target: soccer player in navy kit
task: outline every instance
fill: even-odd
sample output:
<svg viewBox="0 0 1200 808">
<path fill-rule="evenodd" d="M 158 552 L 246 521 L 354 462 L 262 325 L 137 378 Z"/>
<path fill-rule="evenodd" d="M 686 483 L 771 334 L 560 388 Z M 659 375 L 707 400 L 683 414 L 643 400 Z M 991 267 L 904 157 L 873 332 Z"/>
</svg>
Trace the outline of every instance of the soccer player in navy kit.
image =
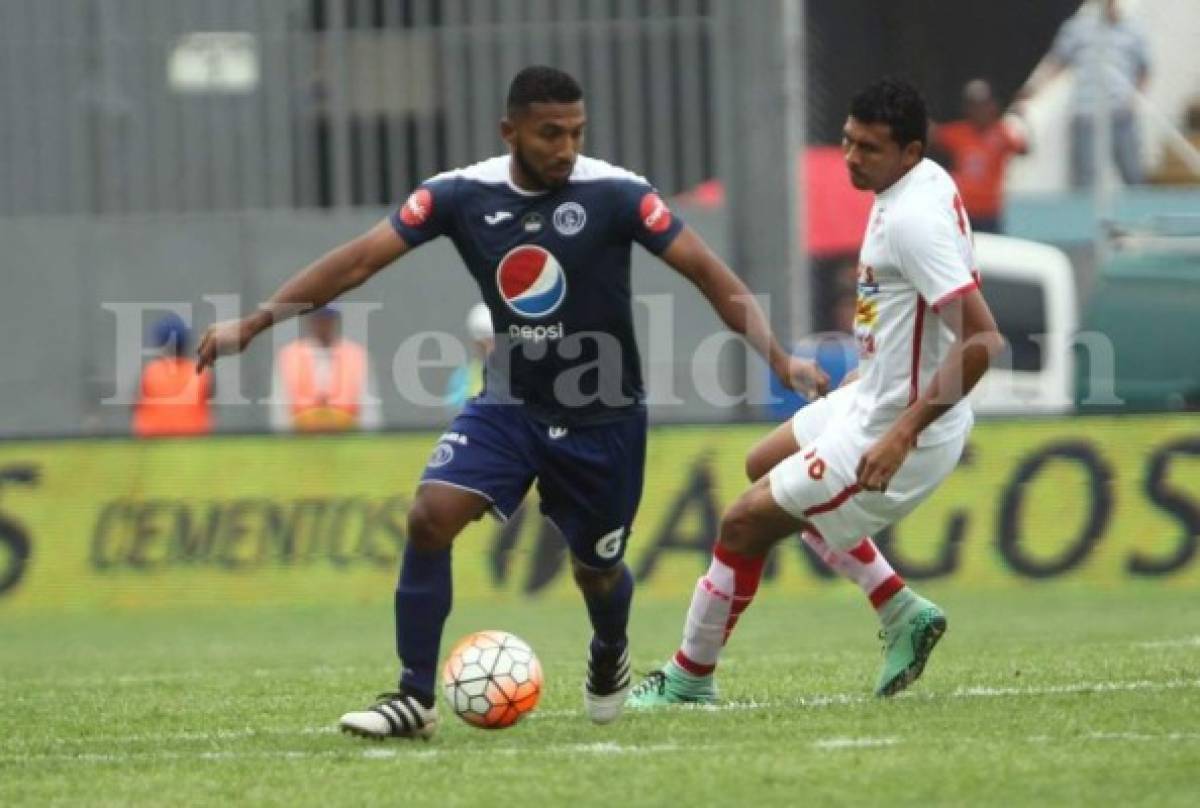
<svg viewBox="0 0 1200 808">
<path fill-rule="evenodd" d="M 239 351 L 281 316 L 325 303 L 360 284 L 410 250 L 442 234 L 453 241 L 491 313 L 498 341 L 488 360 L 484 393 L 469 403 L 434 448 L 408 517 L 408 536 L 394 602 L 397 651 L 403 667 L 398 688 L 369 708 L 342 716 L 342 729 L 366 737 L 429 737 L 435 729 L 434 688 L 442 629 L 451 607 L 451 545 L 459 531 L 489 510 L 507 519 L 536 479 L 543 513 L 556 524 L 570 546 L 574 579 L 582 591 L 593 630 L 583 697 L 590 719 L 603 724 L 619 717 L 630 682 L 626 632 L 634 580 L 622 559 L 641 494 L 646 428 L 642 381 L 631 311 L 630 254 L 635 240 L 695 284 L 730 328 L 746 336 L 786 385 L 811 395 L 823 393 L 829 380 L 812 362 L 791 357 L 772 336 L 766 318 L 743 283 L 668 207 L 644 178 L 580 154 L 586 122 L 581 89 L 571 76 L 550 67 L 529 67 L 511 81 L 501 132 L 510 153 L 436 176 L 419 186 L 397 211 L 363 235 L 333 250 L 288 281 L 255 314 L 211 327 L 199 346 L 201 368 L 221 354 Z"/>
</svg>

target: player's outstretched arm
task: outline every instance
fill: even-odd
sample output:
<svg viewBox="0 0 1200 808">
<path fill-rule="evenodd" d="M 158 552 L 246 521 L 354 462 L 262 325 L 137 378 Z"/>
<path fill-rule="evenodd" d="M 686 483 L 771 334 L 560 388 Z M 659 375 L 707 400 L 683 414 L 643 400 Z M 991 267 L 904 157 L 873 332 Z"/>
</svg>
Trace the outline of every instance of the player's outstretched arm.
<svg viewBox="0 0 1200 808">
<path fill-rule="evenodd" d="M 660 256 L 670 266 L 693 283 L 708 300 L 723 321 L 731 330 L 743 335 L 768 363 L 774 373 L 788 387 L 812 398 L 826 394 L 830 379 L 814 362 L 790 355 L 772 333 L 767 317 L 748 288 L 690 227 L 685 227 Z"/>
<path fill-rule="evenodd" d="M 198 345 L 197 372 L 212 365 L 218 356 L 241 352 L 255 336 L 277 322 L 307 310 L 325 305 L 342 294 L 360 285 L 408 251 L 408 246 L 386 218 L 363 234 L 337 247 L 294 275 L 254 312 L 239 319 L 217 323 L 207 329 Z"/>
<path fill-rule="evenodd" d="M 922 431 L 969 394 L 987 370 L 993 360 L 1005 349 L 1006 343 L 981 292 L 977 288 L 948 302 L 939 309 L 939 315 L 955 334 L 957 339 L 927 386 L 900 416 L 885 436 L 864 454 L 858 465 L 857 481 L 864 490 L 883 491 Z"/>
</svg>

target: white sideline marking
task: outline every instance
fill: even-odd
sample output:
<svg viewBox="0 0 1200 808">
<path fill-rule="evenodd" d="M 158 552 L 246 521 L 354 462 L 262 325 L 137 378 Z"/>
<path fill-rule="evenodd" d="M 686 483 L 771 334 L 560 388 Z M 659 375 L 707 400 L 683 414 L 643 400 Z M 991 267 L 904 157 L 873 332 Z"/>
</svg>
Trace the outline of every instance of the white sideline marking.
<svg viewBox="0 0 1200 808">
<path fill-rule="evenodd" d="M 1193 688 L 1200 687 L 1200 679 L 1186 680 L 1177 679 L 1158 682 L 1146 680 L 1095 682 L 1090 683 L 1084 682 L 1053 686 L 1020 688 L 1006 687 L 1001 688 L 980 686 L 959 688 L 947 695 L 956 698 L 1065 695 L 1098 692 L 1154 691 Z M 936 694 L 929 694 L 929 698 L 936 697 Z"/>
<path fill-rule="evenodd" d="M 1200 648 L 1200 635 L 1169 640 L 1149 641 L 1133 643 L 1134 647 L 1149 649 L 1185 647 L 1196 647 Z"/>
<path fill-rule="evenodd" d="M 1128 732 L 1093 732 L 1086 736 L 1090 740 L 1113 741 L 1185 741 L 1200 740 L 1200 733 L 1174 732 L 1152 734 Z"/>
<path fill-rule="evenodd" d="M 412 745 L 366 748 L 356 754 L 350 749 L 306 751 L 294 750 L 203 751 L 194 753 L 157 750 L 141 752 L 79 753 L 52 752 L 40 754 L 26 753 L 0 755 L 0 760 L 15 763 L 30 763 L 68 761 L 73 763 L 118 764 L 136 760 L 197 760 L 215 762 L 238 761 L 251 759 L 282 760 L 343 759 L 357 757 L 374 760 L 402 758 L 426 759 L 448 756 L 584 755 L 613 755 L 684 751 L 699 752 L 717 748 L 703 745 L 683 746 L 673 743 L 638 745 L 605 741 L 535 747 L 490 747 L 413 749 Z M 1128 732 L 1093 732 L 1083 737 L 1089 740 L 1124 742 L 1161 742 L 1200 741 L 1200 732 L 1168 732 L 1156 734 Z M 833 737 L 813 740 L 811 746 L 824 751 L 889 747 L 899 742 L 898 738 Z M 1029 737 L 1028 741 L 1062 743 L 1073 741 L 1078 736 L 1061 736 L 1038 735 Z"/>
<path fill-rule="evenodd" d="M 481 747 L 445 749 L 440 748 L 424 750 L 415 753 L 415 757 L 428 758 L 439 757 L 443 755 L 456 756 L 466 754 L 524 756 L 540 754 L 547 755 L 612 755 L 683 751 L 702 751 L 710 747 L 702 745 L 683 747 L 673 743 L 655 744 L 622 744 L 610 741 L 601 742 L 565 744 L 531 748 L 523 747 Z"/>
<path fill-rule="evenodd" d="M 898 742 L 896 738 L 874 738 L 864 737 L 860 738 L 846 737 L 834 737 L 814 741 L 811 746 L 824 750 L 834 750 L 860 748 L 869 748 L 891 746 Z"/>
<path fill-rule="evenodd" d="M 184 741 L 212 742 L 256 737 L 277 736 L 335 734 L 339 730 L 334 726 L 314 726 L 297 729 L 269 728 L 248 728 L 215 730 L 204 732 L 185 731 L 154 733 L 141 733 L 118 735 L 72 736 L 53 736 L 32 739 L 10 738 L 0 742 L 0 749 L 11 747 L 23 747 L 35 743 L 49 742 L 57 744 L 95 744 L 154 743 Z"/>
<path fill-rule="evenodd" d="M 53 744 L 72 748 L 129 743 L 167 743 L 175 741 L 216 742 L 264 736 L 315 735 L 334 734 L 337 730 L 332 725 L 297 728 L 248 728 L 216 730 L 204 732 L 184 731 L 97 736 L 62 735 L 2 738 L 0 742 L 0 759 L 15 762 L 33 760 L 74 760 L 88 762 L 111 762 L 140 756 L 168 759 L 195 759 L 201 752 L 113 753 L 109 754 L 63 751 L 37 755 L 26 752 L 29 747 Z M 1036 687 L 1009 687 L 967 686 L 945 693 L 900 694 L 892 699 L 908 699 L 1038 697 L 1093 693 L 1128 692 L 1150 692 L 1200 688 L 1200 679 L 1175 679 L 1157 682 L 1146 680 L 1084 682 Z M 879 702 L 875 697 L 858 694 L 830 694 L 818 696 L 806 696 L 779 702 L 737 701 L 712 705 L 684 705 L 685 710 L 711 712 L 803 707 L 810 708 Z M 584 744 L 542 748 L 536 751 L 553 754 L 608 754 L 649 751 L 675 751 L 677 746 L 630 746 Z M 228 754 L 237 757 L 283 757 L 287 755 L 310 757 L 343 756 L 343 752 L 332 750 L 328 752 L 208 752 L 212 755 Z M 561 718 L 581 716 L 582 710 L 534 711 L 529 718 Z M 1189 740 L 1200 735 L 1176 734 L 1176 739 Z M 417 754 L 438 755 L 441 750 L 426 750 Z M 531 750 L 514 748 L 511 753 L 529 754 Z M 488 753 L 508 754 L 501 749 L 487 749 Z M 470 750 L 454 750 L 454 754 L 466 754 Z"/>
<path fill-rule="evenodd" d="M 368 749 L 362 752 L 362 757 L 370 759 L 379 759 L 394 758 L 399 754 L 397 749 L 379 748 L 377 749 Z"/>
<path fill-rule="evenodd" d="M 211 678 L 211 671 L 164 671 L 156 672 L 112 675 L 92 674 L 68 676 L 57 681 L 64 686 L 95 687 L 103 687 L 115 685 L 138 685 L 205 680 Z M 367 666 L 344 665 L 340 666 L 326 665 L 316 665 L 306 669 L 284 668 L 273 669 L 265 668 L 254 668 L 247 674 L 259 678 L 281 677 L 285 678 L 301 673 L 320 677 L 351 675 L 374 672 L 374 668 Z M 247 675 L 238 670 L 237 675 Z M 17 677 L 23 679 L 32 677 Z"/>
<path fill-rule="evenodd" d="M 1078 694 L 1098 692 L 1152 691 L 1200 688 L 1200 679 L 1176 679 L 1157 682 L 1148 680 L 1080 682 L 1057 685 L 1018 687 L 966 686 L 949 692 L 901 693 L 889 700 L 906 699 L 931 700 L 942 698 L 972 698 L 1031 697 Z M 842 693 L 799 697 L 781 702 L 761 702 L 753 700 L 724 702 L 714 705 L 680 705 L 674 709 L 717 712 L 797 706 L 811 708 L 878 702 L 878 697 L 861 694 Z M 634 709 L 629 714 L 639 714 Z"/>
<path fill-rule="evenodd" d="M 122 763 L 135 760 L 196 760 L 217 762 L 256 759 L 286 760 L 291 759 L 343 759 L 355 756 L 353 747 L 331 750 L 253 750 L 239 751 L 229 750 L 203 751 L 192 753 L 158 750 L 140 752 L 82 753 L 59 752 L 6 754 L 0 756 L 0 760 L 15 763 L 68 761 L 74 763 Z M 683 751 L 703 751 L 712 747 L 702 745 L 683 747 L 673 743 L 640 745 L 611 742 L 594 742 L 533 747 L 497 747 L 441 748 L 412 750 L 412 746 L 377 747 L 361 750 L 356 756 L 369 759 L 417 758 L 421 759 L 445 756 L 460 757 L 466 755 L 495 756 L 566 755 L 615 755 Z"/>
</svg>

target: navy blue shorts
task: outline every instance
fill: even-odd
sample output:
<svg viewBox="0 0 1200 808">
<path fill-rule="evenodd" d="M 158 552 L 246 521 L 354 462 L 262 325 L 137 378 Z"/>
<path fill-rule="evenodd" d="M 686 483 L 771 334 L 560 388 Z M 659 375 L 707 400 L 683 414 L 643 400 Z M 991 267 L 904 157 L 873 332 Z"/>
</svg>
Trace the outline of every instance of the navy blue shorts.
<svg viewBox="0 0 1200 808">
<path fill-rule="evenodd" d="M 541 511 L 562 532 L 575 558 L 589 567 L 608 568 L 620 562 L 641 497 L 646 443 L 646 416 L 644 410 L 613 423 L 571 428 L 549 426 L 531 417 L 521 407 L 484 404 L 473 398 L 438 441 L 423 474 L 422 483 L 435 481 L 478 493 L 488 500 L 499 517 L 506 520 L 516 511 L 536 478 Z"/>
</svg>

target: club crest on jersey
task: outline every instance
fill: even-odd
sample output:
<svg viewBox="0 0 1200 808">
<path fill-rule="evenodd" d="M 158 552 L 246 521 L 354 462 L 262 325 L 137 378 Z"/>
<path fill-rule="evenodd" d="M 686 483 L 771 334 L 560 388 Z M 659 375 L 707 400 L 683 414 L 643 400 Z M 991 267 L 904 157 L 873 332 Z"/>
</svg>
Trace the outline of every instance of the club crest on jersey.
<svg viewBox="0 0 1200 808">
<path fill-rule="evenodd" d="M 552 219 L 555 230 L 562 235 L 568 237 L 578 234 L 585 226 L 587 217 L 585 209 L 579 203 L 572 201 L 561 203 L 555 210 Z"/>
<path fill-rule="evenodd" d="M 540 318 L 548 316 L 559 308 L 566 296 L 566 277 L 563 268 L 552 254 L 540 246 L 527 244 L 516 247 L 501 259 L 497 268 L 497 286 L 501 297 L 509 308 L 517 314 L 527 318 Z"/>
<path fill-rule="evenodd" d="M 453 447 L 450 443 L 444 442 L 440 442 L 435 448 L 427 464 L 427 468 L 439 468 L 448 464 L 453 460 L 455 452 Z"/>
<path fill-rule="evenodd" d="M 653 234 L 659 234 L 664 232 L 671 226 L 672 216 L 669 208 L 658 194 L 651 192 L 644 195 L 639 206 L 639 215 L 645 228 Z"/>
<path fill-rule="evenodd" d="M 400 218 L 405 225 L 416 228 L 426 223 L 432 213 L 433 207 L 433 200 L 431 192 L 423 187 L 413 192 L 408 198 L 401 209 Z"/>
</svg>

